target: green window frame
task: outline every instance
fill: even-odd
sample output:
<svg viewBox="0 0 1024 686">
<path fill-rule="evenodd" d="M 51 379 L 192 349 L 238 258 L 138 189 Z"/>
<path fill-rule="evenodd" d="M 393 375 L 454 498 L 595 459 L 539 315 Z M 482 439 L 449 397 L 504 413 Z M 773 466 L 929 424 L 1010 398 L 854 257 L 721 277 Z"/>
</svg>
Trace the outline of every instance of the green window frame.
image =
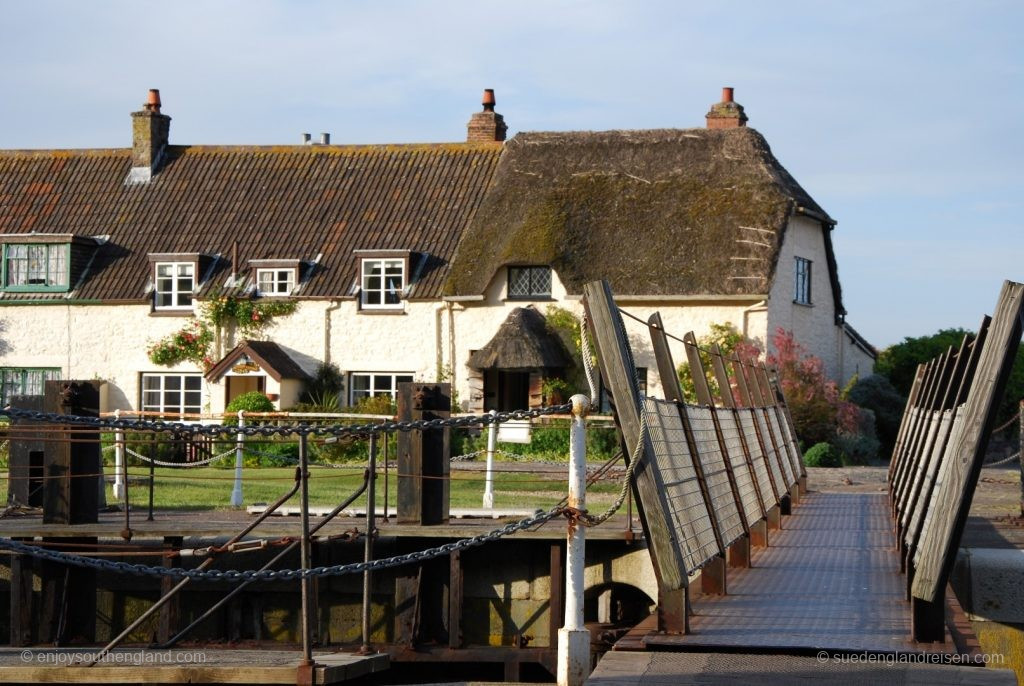
<svg viewBox="0 0 1024 686">
<path fill-rule="evenodd" d="M 13 396 L 21 395 L 30 396 L 42 396 L 44 392 L 44 382 L 50 380 L 61 380 L 61 368 L 36 368 L 2 367 L 0 371 L 0 403 L 4 406 L 9 405 Z"/>
<path fill-rule="evenodd" d="M 70 243 L 5 243 L 3 247 L 2 274 L 3 290 L 13 292 L 67 292 L 70 287 Z"/>
</svg>

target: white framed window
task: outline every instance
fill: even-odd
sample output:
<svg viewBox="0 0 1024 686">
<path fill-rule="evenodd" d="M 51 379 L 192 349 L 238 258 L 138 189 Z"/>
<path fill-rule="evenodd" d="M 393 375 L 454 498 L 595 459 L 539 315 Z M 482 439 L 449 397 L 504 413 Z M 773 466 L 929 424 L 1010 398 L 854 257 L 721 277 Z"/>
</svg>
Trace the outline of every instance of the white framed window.
<svg viewBox="0 0 1024 686">
<path fill-rule="evenodd" d="M 69 283 L 69 257 L 70 245 L 66 243 L 11 243 L 3 245 L 3 285 L 5 290 L 18 291 L 67 291 Z"/>
<path fill-rule="evenodd" d="M 508 267 L 508 281 L 507 298 L 512 299 L 526 299 L 549 298 L 551 294 L 552 275 L 550 267 L 542 266 Z"/>
<path fill-rule="evenodd" d="M 57 368 L 23 368 L 5 367 L 0 369 L 0 407 L 9 405 L 13 396 L 44 396 L 44 382 L 50 380 L 61 380 L 61 370 Z"/>
<path fill-rule="evenodd" d="M 402 296 L 406 283 L 406 270 L 407 260 L 403 258 L 361 258 L 361 293 L 360 300 L 362 308 L 371 309 L 399 309 L 403 307 Z"/>
<path fill-rule="evenodd" d="M 296 284 L 296 270 L 292 268 L 258 268 L 256 272 L 257 294 L 261 296 L 285 296 L 290 295 Z"/>
<path fill-rule="evenodd" d="M 195 276 L 196 266 L 195 262 L 155 262 L 155 287 L 154 304 L 156 309 L 164 309 L 168 310 L 177 309 L 191 309 L 195 285 Z"/>
<path fill-rule="evenodd" d="M 202 374 L 143 373 L 141 379 L 141 409 L 146 412 L 156 412 L 164 414 L 200 414 L 202 407 Z"/>
<path fill-rule="evenodd" d="M 795 257 L 794 284 L 794 303 L 803 304 L 812 305 L 811 294 L 812 261 L 801 257 Z"/>
<path fill-rule="evenodd" d="M 354 405 L 365 398 L 381 395 L 389 395 L 392 402 L 396 402 L 397 394 L 397 384 L 403 382 L 412 382 L 415 376 L 411 373 L 369 372 L 352 372 L 349 377 L 349 404 Z"/>
</svg>

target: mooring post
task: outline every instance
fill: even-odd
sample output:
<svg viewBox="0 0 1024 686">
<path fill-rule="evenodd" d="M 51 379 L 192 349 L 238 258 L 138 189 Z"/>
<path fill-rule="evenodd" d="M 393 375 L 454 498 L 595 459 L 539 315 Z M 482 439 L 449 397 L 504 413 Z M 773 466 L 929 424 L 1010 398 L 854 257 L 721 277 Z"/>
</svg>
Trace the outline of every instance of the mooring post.
<svg viewBox="0 0 1024 686">
<path fill-rule="evenodd" d="M 486 464 L 485 487 L 482 506 L 485 508 L 494 508 L 493 480 L 493 466 L 494 456 L 496 449 L 498 424 L 496 420 L 497 410 L 490 410 L 491 421 L 488 426 L 488 435 L 486 455 Z"/>
<path fill-rule="evenodd" d="M 364 557 L 364 562 L 370 562 L 373 558 L 373 545 L 375 522 L 375 489 L 377 446 L 377 433 L 372 433 L 369 439 L 368 471 L 369 477 L 367 489 L 366 522 Z M 362 626 L 362 644 L 358 652 L 363 655 L 368 655 L 374 653 L 370 643 L 371 631 L 372 586 L 372 572 L 368 567 L 363 573 Z"/>
<path fill-rule="evenodd" d="M 568 526 L 565 607 L 565 625 L 558 632 L 557 682 L 559 686 L 582 686 L 590 672 L 590 633 L 584 626 L 585 527 L 574 518 L 570 518 Z M 585 419 L 590 407 L 590 401 L 585 395 L 574 395 L 570 400 L 572 404 L 572 421 L 570 427 L 570 458 L 568 507 L 581 511 L 585 510 L 586 464 L 586 428 Z"/>
<path fill-rule="evenodd" d="M 115 429 L 115 455 L 114 480 L 112 490 L 113 495 L 116 500 L 123 500 L 125 485 L 124 476 L 122 472 L 125 459 L 125 434 L 123 429 Z M 115 422 L 120 420 L 120 409 L 116 409 L 114 413 Z"/>
<path fill-rule="evenodd" d="M 239 410 L 237 414 L 239 431 L 236 436 L 235 470 L 234 483 L 231 498 L 231 504 L 235 507 L 239 507 L 243 505 L 242 482 L 242 478 L 245 436 L 242 430 L 244 427 L 244 410 Z"/>
</svg>

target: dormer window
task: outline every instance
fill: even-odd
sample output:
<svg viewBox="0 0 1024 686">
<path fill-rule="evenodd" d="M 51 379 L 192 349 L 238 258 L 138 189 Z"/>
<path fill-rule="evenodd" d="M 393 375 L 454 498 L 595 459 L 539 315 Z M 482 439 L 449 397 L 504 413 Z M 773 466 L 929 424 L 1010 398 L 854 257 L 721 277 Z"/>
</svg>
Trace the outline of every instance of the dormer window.
<svg viewBox="0 0 1024 686">
<path fill-rule="evenodd" d="M 155 266 L 155 288 L 154 305 L 156 309 L 191 309 L 193 296 L 195 288 L 195 262 L 158 262 Z"/>
<path fill-rule="evenodd" d="M 31 234 L 11 234 L 0 236 L 2 243 L 2 263 L 0 267 L 3 291 L 16 292 L 61 292 L 70 290 L 71 279 L 72 249 L 78 250 L 81 256 L 84 249 L 95 245 L 94 241 L 69 234 Z"/>
<path fill-rule="evenodd" d="M 292 295 L 298 283 L 299 267 L 300 263 L 298 259 L 261 259 L 257 260 L 250 260 L 249 264 L 253 271 L 252 276 L 258 296 L 280 297 Z"/>
<path fill-rule="evenodd" d="M 512 299 L 547 299 L 551 297 L 551 289 L 552 281 L 551 268 L 546 266 L 522 266 L 508 268 L 508 281 L 507 298 Z"/>
<path fill-rule="evenodd" d="M 193 311 L 193 298 L 198 291 L 203 269 L 209 267 L 210 257 L 196 253 L 152 253 L 148 256 L 152 267 L 152 287 L 154 311 L 188 314 Z"/>
<path fill-rule="evenodd" d="M 406 288 L 408 259 L 387 257 L 363 257 L 361 261 L 360 304 L 363 309 L 401 309 L 403 305 L 402 299 Z"/>
</svg>

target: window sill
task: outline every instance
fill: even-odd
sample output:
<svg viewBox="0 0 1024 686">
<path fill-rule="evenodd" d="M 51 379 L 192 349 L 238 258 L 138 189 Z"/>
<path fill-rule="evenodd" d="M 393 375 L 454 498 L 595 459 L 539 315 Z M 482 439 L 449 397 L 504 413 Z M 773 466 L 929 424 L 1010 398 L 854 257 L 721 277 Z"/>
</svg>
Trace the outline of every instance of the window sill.
<svg viewBox="0 0 1024 686">
<path fill-rule="evenodd" d="M 190 317 L 195 314 L 195 310 L 191 309 L 155 309 L 150 312 L 150 316 L 161 317 Z"/>
<path fill-rule="evenodd" d="M 548 295 L 546 296 L 507 297 L 501 300 L 503 302 L 556 302 L 556 299 Z"/>
<path fill-rule="evenodd" d="M 808 308 L 813 308 L 814 304 L 809 302 L 807 303 L 801 302 L 794 300 L 792 304 Z"/>
<path fill-rule="evenodd" d="M 407 314 L 404 308 L 361 308 L 357 312 L 362 315 L 403 315 Z"/>
</svg>

